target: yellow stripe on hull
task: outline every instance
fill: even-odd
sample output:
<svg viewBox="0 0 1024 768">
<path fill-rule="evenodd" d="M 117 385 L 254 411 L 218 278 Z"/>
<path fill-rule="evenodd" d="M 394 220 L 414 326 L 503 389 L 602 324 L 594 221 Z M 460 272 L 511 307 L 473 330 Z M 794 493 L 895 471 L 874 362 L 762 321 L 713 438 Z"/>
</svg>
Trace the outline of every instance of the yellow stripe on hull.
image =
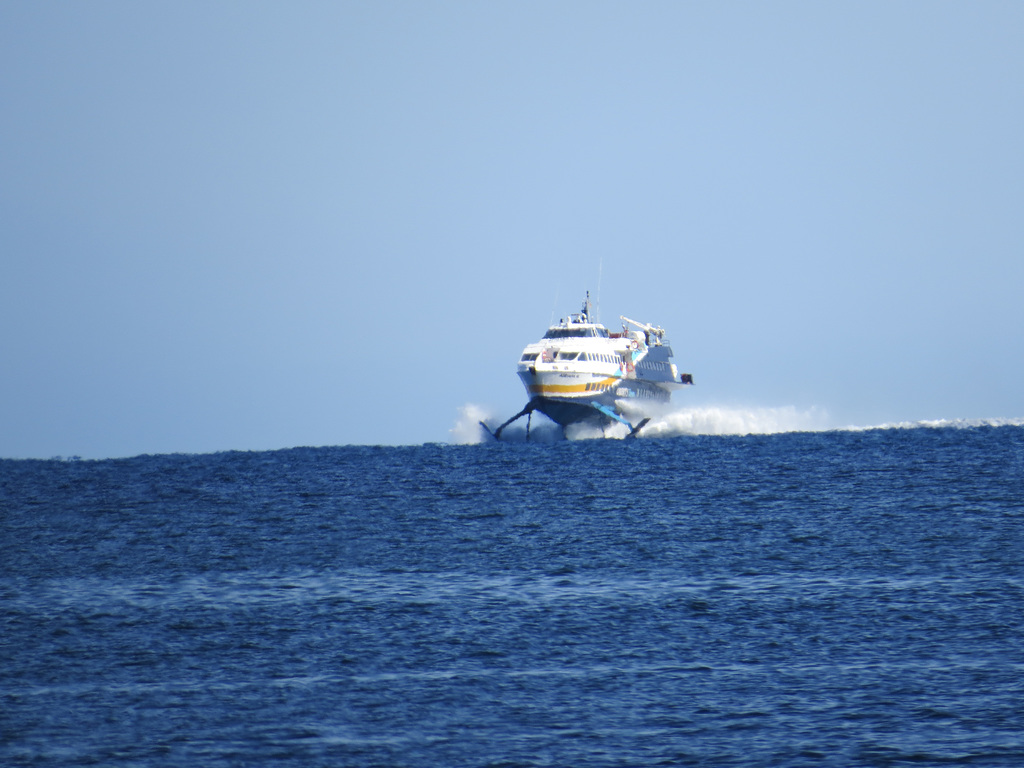
<svg viewBox="0 0 1024 768">
<path fill-rule="evenodd" d="M 528 391 L 531 395 L 539 395 L 543 396 L 550 395 L 580 394 L 591 392 L 601 392 L 616 385 L 619 379 L 611 377 L 602 380 L 578 384 L 568 384 L 564 385 L 554 384 L 532 384 L 527 387 Z"/>
</svg>

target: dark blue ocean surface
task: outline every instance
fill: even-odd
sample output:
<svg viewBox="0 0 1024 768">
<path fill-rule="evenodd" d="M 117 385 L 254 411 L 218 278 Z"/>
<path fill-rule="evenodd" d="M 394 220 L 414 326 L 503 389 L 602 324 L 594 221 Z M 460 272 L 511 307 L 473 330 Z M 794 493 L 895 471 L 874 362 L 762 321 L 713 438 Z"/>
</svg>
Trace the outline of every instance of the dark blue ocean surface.
<svg viewBox="0 0 1024 768">
<path fill-rule="evenodd" d="M 1024 427 L 1004 426 L 464 446 L 352 447 L 84 461 L 0 461 L 0 764 L 12 766 L 777 766 L 1024 765 Z"/>
</svg>

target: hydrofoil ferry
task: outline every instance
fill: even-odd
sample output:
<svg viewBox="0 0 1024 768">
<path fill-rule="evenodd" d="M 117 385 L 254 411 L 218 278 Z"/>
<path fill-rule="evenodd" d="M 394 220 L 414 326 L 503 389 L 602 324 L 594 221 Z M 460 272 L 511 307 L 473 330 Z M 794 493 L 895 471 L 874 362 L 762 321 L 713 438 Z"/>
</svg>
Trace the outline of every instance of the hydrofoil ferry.
<svg viewBox="0 0 1024 768">
<path fill-rule="evenodd" d="M 673 391 L 693 383 L 692 375 L 679 372 L 672 360 L 672 350 L 662 328 L 620 316 L 623 323 L 621 332 L 611 332 L 595 318 L 588 293 L 582 309 L 548 328 L 542 339 L 527 346 L 523 351 L 518 364 L 518 374 L 530 398 L 524 409 L 492 431 L 484 422 L 480 424 L 498 440 L 506 426 L 527 415 L 527 440 L 532 412 L 539 411 L 564 428 L 580 422 L 591 422 L 603 427 L 615 422 L 625 424 L 629 437 L 635 436 L 650 419 L 646 417 L 634 425 L 623 414 L 623 404 L 663 403 L 668 401 Z"/>
</svg>

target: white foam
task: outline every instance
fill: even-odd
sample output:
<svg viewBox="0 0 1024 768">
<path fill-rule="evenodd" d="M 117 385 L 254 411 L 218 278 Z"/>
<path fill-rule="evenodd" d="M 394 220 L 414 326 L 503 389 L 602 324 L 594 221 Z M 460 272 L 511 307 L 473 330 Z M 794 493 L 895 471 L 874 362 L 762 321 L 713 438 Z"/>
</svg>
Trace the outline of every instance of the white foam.
<svg viewBox="0 0 1024 768">
<path fill-rule="evenodd" d="M 634 422 L 647 415 L 652 419 L 639 434 L 644 437 L 665 437 L 681 435 L 727 435 L 772 434 L 788 432 L 819 431 L 831 428 L 825 411 L 817 407 L 801 410 L 794 406 L 772 407 L 714 406 L 686 407 L 662 411 L 632 411 L 629 405 L 623 404 L 623 410 Z"/>
<path fill-rule="evenodd" d="M 894 429 L 955 428 L 973 428 L 987 426 L 1024 426 L 1024 418 L 943 419 L 891 422 L 866 426 L 851 425 L 840 426 L 830 422 L 827 411 L 816 406 L 802 410 L 794 406 L 772 407 L 725 407 L 709 406 L 677 409 L 654 415 L 641 432 L 641 437 L 664 437 L 690 434 L 719 435 L 773 434 L 790 432 L 845 431 L 862 431 Z M 643 416 L 642 412 L 627 412 L 633 422 Z"/>
<path fill-rule="evenodd" d="M 489 420 L 491 414 L 483 407 L 472 403 L 462 406 L 459 410 L 459 416 L 454 426 L 449 431 L 453 443 L 460 444 L 476 444 L 485 440 L 486 434 L 479 422 Z"/>
<path fill-rule="evenodd" d="M 627 427 L 617 422 L 602 425 L 590 422 L 569 425 L 565 431 L 565 435 L 568 440 L 609 439 L 623 439 L 628 433 Z"/>
<path fill-rule="evenodd" d="M 944 428 L 956 428 L 965 429 L 981 427 L 1024 426 L 1024 418 L 986 418 L 982 419 L 938 419 L 911 421 L 891 422 L 870 426 L 848 426 L 839 428 L 843 431 L 862 431 L 891 429 Z"/>
</svg>

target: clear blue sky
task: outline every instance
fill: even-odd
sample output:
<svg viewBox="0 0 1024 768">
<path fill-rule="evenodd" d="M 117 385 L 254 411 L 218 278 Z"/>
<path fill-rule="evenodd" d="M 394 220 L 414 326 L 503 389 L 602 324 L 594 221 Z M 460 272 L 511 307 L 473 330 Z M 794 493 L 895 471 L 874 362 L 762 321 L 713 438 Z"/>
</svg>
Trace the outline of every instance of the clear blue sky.
<svg viewBox="0 0 1024 768">
<path fill-rule="evenodd" d="M 836 425 L 912 420 L 1024 416 L 1024 6 L 1022 2 L 587 2 L 8 2 L 0 4 L 0 457 L 105 456 L 336 444 L 410 444 L 447 440 L 461 406 L 475 402 L 504 417 L 526 402 L 514 368 L 521 348 L 600 285 L 603 320 L 626 314 L 666 326 L 681 369 L 693 373 L 698 386 L 676 395 L 679 404 L 822 409 Z"/>
</svg>

